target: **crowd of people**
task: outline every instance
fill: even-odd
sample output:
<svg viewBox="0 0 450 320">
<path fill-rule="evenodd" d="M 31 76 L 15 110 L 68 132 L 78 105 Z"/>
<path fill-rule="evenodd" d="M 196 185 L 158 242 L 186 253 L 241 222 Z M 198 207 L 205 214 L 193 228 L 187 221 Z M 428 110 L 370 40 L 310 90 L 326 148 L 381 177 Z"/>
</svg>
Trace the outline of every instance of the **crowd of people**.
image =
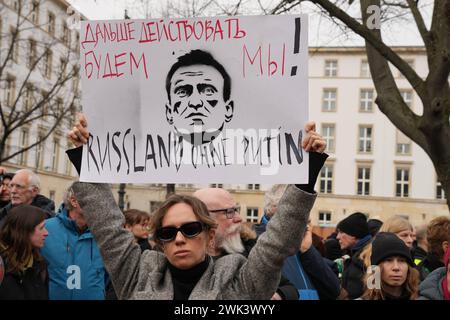
<svg viewBox="0 0 450 320">
<path fill-rule="evenodd" d="M 317 195 L 314 188 L 317 177 L 326 159 L 325 142 L 315 131 L 315 124 L 308 123 L 305 128 L 304 149 L 310 152 L 309 183 L 297 185 L 275 185 L 265 194 L 264 215 L 258 224 L 250 225 L 242 220 L 239 207 L 231 192 L 221 188 L 207 188 L 198 190 L 191 195 L 172 194 L 155 212 L 149 213 L 133 209 L 122 212 L 116 203 L 108 184 L 73 182 L 67 188 L 62 203 L 56 213 L 54 202 L 40 194 L 40 180 L 37 174 L 27 168 L 11 173 L 0 167 L 1 182 L 0 189 L 0 299 L 84 300 L 145 299 L 185 300 L 190 299 L 221 300 L 235 299 L 276 300 L 450 300 L 450 216 L 435 217 L 428 225 L 414 226 L 404 217 L 394 216 L 384 221 L 369 218 L 361 212 L 350 214 L 338 223 L 334 232 L 324 240 L 314 233 L 309 216 Z M 80 119 L 69 135 L 77 148 L 67 152 L 75 167 L 80 171 L 81 147 L 88 135 L 86 119 Z"/>
</svg>

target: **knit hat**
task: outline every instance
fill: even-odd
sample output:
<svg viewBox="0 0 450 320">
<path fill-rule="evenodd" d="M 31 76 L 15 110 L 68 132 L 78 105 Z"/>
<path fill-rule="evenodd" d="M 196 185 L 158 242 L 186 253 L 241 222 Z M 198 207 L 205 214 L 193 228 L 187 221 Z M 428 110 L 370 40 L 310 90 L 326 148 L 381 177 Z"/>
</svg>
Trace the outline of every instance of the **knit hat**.
<svg viewBox="0 0 450 320">
<path fill-rule="evenodd" d="M 361 239 L 368 235 L 369 235 L 369 230 L 366 217 L 363 213 L 359 212 L 355 212 L 349 216 L 338 223 L 337 228 L 338 230 L 347 234 L 355 237 Z"/>
<path fill-rule="evenodd" d="M 404 257 L 409 265 L 414 266 L 414 264 L 411 257 L 410 250 L 406 245 L 396 234 L 387 232 L 379 232 L 376 236 L 372 242 L 371 265 L 377 265 L 386 259 L 393 256 L 399 256 Z"/>
<path fill-rule="evenodd" d="M 367 222 L 370 234 L 373 236 L 374 236 L 377 234 L 381 227 L 383 223 L 383 222 L 378 219 L 374 219 L 369 219 Z"/>
</svg>

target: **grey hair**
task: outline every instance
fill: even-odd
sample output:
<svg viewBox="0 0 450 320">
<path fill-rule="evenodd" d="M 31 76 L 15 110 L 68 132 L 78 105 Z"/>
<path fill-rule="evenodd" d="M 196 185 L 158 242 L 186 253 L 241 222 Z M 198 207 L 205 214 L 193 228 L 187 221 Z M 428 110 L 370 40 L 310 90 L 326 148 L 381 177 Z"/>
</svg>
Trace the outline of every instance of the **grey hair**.
<svg viewBox="0 0 450 320">
<path fill-rule="evenodd" d="M 272 217 L 279 202 L 287 187 L 287 185 L 285 184 L 276 184 L 271 187 L 265 194 L 264 199 L 264 212 L 268 217 Z"/>
<path fill-rule="evenodd" d="M 29 169 L 20 169 L 14 174 L 16 175 L 22 172 L 25 172 L 28 176 L 28 183 L 30 188 L 35 187 L 39 190 L 40 190 L 40 179 L 38 175 L 31 170 Z"/>
<path fill-rule="evenodd" d="M 421 241 L 426 240 L 427 234 L 427 225 L 422 225 L 416 228 L 416 237 L 417 241 Z"/>
<path fill-rule="evenodd" d="M 73 182 L 72 182 L 63 194 L 63 202 L 67 210 L 69 211 L 74 209 L 70 201 L 70 198 L 75 196 L 75 194 L 73 190 L 73 187 L 76 182 L 77 181 Z"/>
</svg>

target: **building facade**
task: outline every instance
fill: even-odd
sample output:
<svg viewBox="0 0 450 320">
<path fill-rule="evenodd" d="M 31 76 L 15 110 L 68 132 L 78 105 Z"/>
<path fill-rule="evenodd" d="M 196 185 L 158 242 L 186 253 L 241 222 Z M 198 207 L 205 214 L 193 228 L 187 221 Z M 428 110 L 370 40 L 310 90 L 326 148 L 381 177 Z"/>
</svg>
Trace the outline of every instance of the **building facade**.
<svg viewBox="0 0 450 320">
<path fill-rule="evenodd" d="M 0 60 L 2 65 L 7 62 L 1 72 L 0 83 L 1 91 L 0 95 L 2 112 L 6 120 L 11 116 L 17 115 L 25 124 L 19 126 L 18 122 L 1 128 L 0 133 L 3 137 L 5 130 L 17 127 L 7 139 L 2 159 L 26 147 L 31 146 L 47 136 L 45 141 L 16 156 L 0 164 L 12 171 L 27 167 L 38 173 L 41 178 L 41 193 L 55 201 L 58 205 L 61 201 L 64 189 L 75 177 L 75 172 L 64 153 L 69 145 L 66 135 L 76 119 L 76 112 L 80 110 L 80 83 L 77 71 L 79 60 L 79 32 L 71 29 L 68 11 L 69 5 L 65 0 L 49 0 L 45 1 L 29 0 L 0 0 Z"/>
<path fill-rule="evenodd" d="M 316 185 L 319 195 L 311 215 L 312 222 L 318 232 L 325 235 L 331 231 L 341 219 L 356 211 L 360 211 L 373 218 L 385 219 L 393 215 L 405 215 L 415 226 L 426 223 L 436 216 L 449 214 L 434 168 L 424 151 L 394 127 L 375 105 L 376 92 L 372 82 L 364 47 L 340 47 L 336 48 L 310 48 L 309 71 L 309 105 L 310 119 L 316 121 L 317 129 L 327 140 L 329 157 Z M 20 35 L 30 46 L 19 49 L 18 58 L 10 67 L 6 74 L 17 83 L 4 87 L 8 82 L 4 79 L 2 98 L 5 102 L 14 98 L 21 77 L 27 74 L 27 57 L 32 50 L 32 40 L 53 39 L 49 71 L 34 75 L 35 92 L 43 92 L 57 73 L 60 53 L 70 49 L 79 58 L 79 31 L 69 29 L 67 23 L 67 9 L 69 5 L 64 0 L 38 1 L 24 1 L 28 6 L 27 31 Z M 12 171 L 27 167 L 33 169 L 40 175 L 42 183 L 41 193 L 53 199 L 59 206 L 64 191 L 70 182 L 76 179 L 76 173 L 64 153 L 70 146 L 65 135 L 73 123 L 79 104 L 77 99 L 72 109 L 59 127 L 45 142 L 1 164 Z M 213 187 L 222 187 L 231 191 L 241 208 L 241 215 L 249 222 L 258 222 L 263 215 L 264 193 L 270 186 L 257 184 L 237 185 L 212 184 Z M 127 184 L 125 198 L 125 209 L 134 208 L 152 212 L 166 197 L 166 185 Z M 14 133 L 8 142 L 6 153 L 11 154 L 19 148 L 30 144 L 47 130 L 51 123 L 48 119 L 42 118 Z M 424 47 L 400 47 L 394 49 L 424 78 L 427 73 L 426 53 Z M 17 5 L 23 1 L 0 0 L 2 7 L 0 25 L 2 49 L 7 46 L 8 32 L 17 14 Z M 392 68 L 403 98 L 414 112 L 421 114 L 422 106 L 418 97 L 407 82 L 396 69 Z M 78 76 L 62 88 L 70 94 L 61 94 L 56 98 L 66 104 L 79 89 Z M 188 194 L 206 185 L 190 184 L 176 185 L 177 192 Z M 114 194 L 118 199 L 118 185 L 114 189 Z"/>
</svg>

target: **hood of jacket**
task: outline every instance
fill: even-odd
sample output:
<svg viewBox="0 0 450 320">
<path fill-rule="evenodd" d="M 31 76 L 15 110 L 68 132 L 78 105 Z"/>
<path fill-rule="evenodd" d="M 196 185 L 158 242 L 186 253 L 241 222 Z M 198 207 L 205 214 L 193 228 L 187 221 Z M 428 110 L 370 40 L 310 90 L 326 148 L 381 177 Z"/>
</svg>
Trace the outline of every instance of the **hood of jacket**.
<svg viewBox="0 0 450 320">
<path fill-rule="evenodd" d="M 64 203 L 59 207 L 56 217 L 64 226 L 65 228 L 69 230 L 73 233 L 80 233 L 77 226 L 74 220 L 70 219 L 68 211 Z M 92 234 L 90 233 L 89 229 L 86 229 L 85 231 L 80 234 L 84 234 L 84 238 L 91 238 Z"/>
<path fill-rule="evenodd" d="M 31 204 L 33 206 L 38 207 L 44 210 L 50 217 L 54 216 L 55 209 L 55 205 L 54 201 L 40 194 L 38 194 L 33 200 Z"/>
<path fill-rule="evenodd" d="M 442 285 L 441 284 L 446 274 L 447 271 L 445 267 L 440 268 L 436 269 L 432 272 L 420 283 L 419 290 L 419 295 L 420 295 L 419 299 L 424 300 L 443 300 L 444 298 Z"/>
<path fill-rule="evenodd" d="M 352 256 L 356 253 L 362 249 L 372 240 L 372 236 L 370 235 L 368 235 L 358 241 L 352 249 L 351 247 L 351 254 Z"/>
</svg>

